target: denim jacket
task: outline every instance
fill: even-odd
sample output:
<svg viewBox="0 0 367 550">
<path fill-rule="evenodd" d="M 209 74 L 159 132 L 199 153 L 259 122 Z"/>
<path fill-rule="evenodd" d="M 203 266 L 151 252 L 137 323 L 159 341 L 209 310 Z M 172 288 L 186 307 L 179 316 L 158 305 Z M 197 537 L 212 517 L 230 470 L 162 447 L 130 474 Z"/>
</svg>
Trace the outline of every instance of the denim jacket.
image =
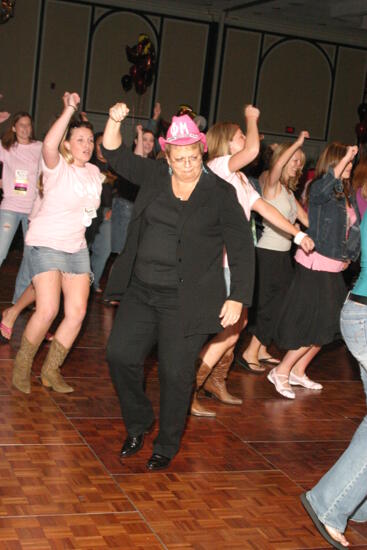
<svg viewBox="0 0 367 550">
<path fill-rule="evenodd" d="M 355 261 L 358 257 L 360 253 L 360 228 L 359 230 L 360 217 L 359 212 L 354 194 L 349 197 L 350 203 L 354 208 L 357 218 L 356 222 L 350 227 L 347 239 L 347 216 L 346 203 L 344 195 L 338 197 L 335 193 L 343 193 L 343 184 L 341 180 L 336 178 L 331 168 L 323 177 L 312 182 L 310 190 L 309 205 L 308 215 L 309 219 L 308 235 L 314 240 L 316 251 L 327 257 L 343 261 L 350 260 Z"/>
</svg>

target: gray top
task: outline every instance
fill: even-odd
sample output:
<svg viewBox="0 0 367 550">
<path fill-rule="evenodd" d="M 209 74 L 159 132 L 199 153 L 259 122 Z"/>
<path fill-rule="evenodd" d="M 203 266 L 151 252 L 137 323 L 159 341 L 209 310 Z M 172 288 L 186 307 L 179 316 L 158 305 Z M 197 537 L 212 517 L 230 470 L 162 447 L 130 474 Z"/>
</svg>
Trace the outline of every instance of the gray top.
<svg viewBox="0 0 367 550">
<path fill-rule="evenodd" d="M 290 251 L 293 236 L 275 227 L 271 223 L 264 219 L 263 221 L 264 229 L 262 235 L 257 244 L 257 247 L 277 251 Z M 281 184 L 281 190 L 275 199 L 269 200 L 264 199 L 278 210 L 293 224 L 294 224 L 297 218 L 297 204 L 293 192 L 288 190 Z"/>
</svg>

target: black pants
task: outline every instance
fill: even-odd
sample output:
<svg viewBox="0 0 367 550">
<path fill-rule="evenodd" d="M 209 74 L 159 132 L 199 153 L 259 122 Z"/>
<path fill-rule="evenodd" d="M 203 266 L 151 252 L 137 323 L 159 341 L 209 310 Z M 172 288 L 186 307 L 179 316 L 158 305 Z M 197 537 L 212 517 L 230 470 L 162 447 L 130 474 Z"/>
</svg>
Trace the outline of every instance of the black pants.
<svg viewBox="0 0 367 550">
<path fill-rule="evenodd" d="M 123 418 L 129 435 L 134 436 L 140 435 L 152 424 L 154 417 L 152 406 L 144 391 L 144 361 L 154 344 L 158 342 L 158 372 L 160 384 L 160 423 L 159 432 L 154 444 L 154 452 L 172 458 L 178 451 L 189 407 L 195 373 L 195 361 L 208 335 L 195 335 L 185 337 L 179 311 L 177 290 L 153 288 L 134 280 L 122 298 L 108 343 L 107 354 L 111 377 L 118 393 Z"/>
</svg>

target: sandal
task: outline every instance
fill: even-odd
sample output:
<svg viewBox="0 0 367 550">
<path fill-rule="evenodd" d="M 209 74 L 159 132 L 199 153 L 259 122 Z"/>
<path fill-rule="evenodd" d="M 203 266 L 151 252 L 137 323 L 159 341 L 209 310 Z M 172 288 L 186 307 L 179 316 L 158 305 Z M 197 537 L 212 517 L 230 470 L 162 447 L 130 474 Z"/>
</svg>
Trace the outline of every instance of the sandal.
<svg viewBox="0 0 367 550">
<path fill-rule="evenodd" d="M 275 358 L 271 356 L 268 357 L 260 358 L 259 359 L 259 360 L 261 363 L 265 363 L 267 365 L 271 365 L 275 366 L 280 364 L 280 360 Z"/>
<path fill-rule="evenodd" d="M 12 329 L 8 327 L 4 324 L 1 321 L 0 323 L 0 342 L 5 343 L 9 343 L 10 340 L 12 335 Z"/>
<path fill-rule="evenodd" d="M 309 515 L 320 535 L 332 546 L 340 550 L 347 548 L 347 546 L 345 546 L 340 543 L 333 538 L 326 529 L 325 525 L 320 521 L 311 505 L 306 496 L 306 493 L 303 493 L 300 497 L 302 503 L 305 509 Z"/>
<path fill-rule="evenodd" d="M 292 389 L 284 387 L 288 382 L 288 376 L 284 374 L 279 374 L 276 372 L 276 368 L 273 368 L 267 376 L 268 380 L 274 385 L 277 392 L 284 397 L 291 399 L 295 399 L 296 396 Z M 280 380 L 282 377 L 283 381 Z"/>
<path fill-rule="evenodd" d="M 261 374 L 266 371 L 265 367 L 259 365 L 259 364 L 246 361 L 243 357 L 239 356 L 235 359 L 235 362 L 248 371 L 255 374 Z"/>
</svg>

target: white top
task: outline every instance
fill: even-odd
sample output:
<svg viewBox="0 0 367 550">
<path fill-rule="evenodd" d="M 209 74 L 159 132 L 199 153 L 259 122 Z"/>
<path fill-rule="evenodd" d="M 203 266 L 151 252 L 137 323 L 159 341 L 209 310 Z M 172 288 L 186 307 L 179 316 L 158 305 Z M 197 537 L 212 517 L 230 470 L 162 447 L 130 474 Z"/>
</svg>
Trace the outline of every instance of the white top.
<svg viewBox="0 0 367 550">
<path fill-rule="evenodd" d="M 60 154 L 58 165 L 53 169 L 49 169 L 42 160 L 43 182 L 43 197 L 35 206 L 25 240 L 27 245 L 48 247 L 66 252 L 73 253 L 86 248 L 85 229 L 96 215 L 96 211 L 100 203 L 100 198 L 104 176 L 95 165 L 88 163 L 83 167 L 78 167 L 73 164 L 68 164 Z"/>
</svg>

